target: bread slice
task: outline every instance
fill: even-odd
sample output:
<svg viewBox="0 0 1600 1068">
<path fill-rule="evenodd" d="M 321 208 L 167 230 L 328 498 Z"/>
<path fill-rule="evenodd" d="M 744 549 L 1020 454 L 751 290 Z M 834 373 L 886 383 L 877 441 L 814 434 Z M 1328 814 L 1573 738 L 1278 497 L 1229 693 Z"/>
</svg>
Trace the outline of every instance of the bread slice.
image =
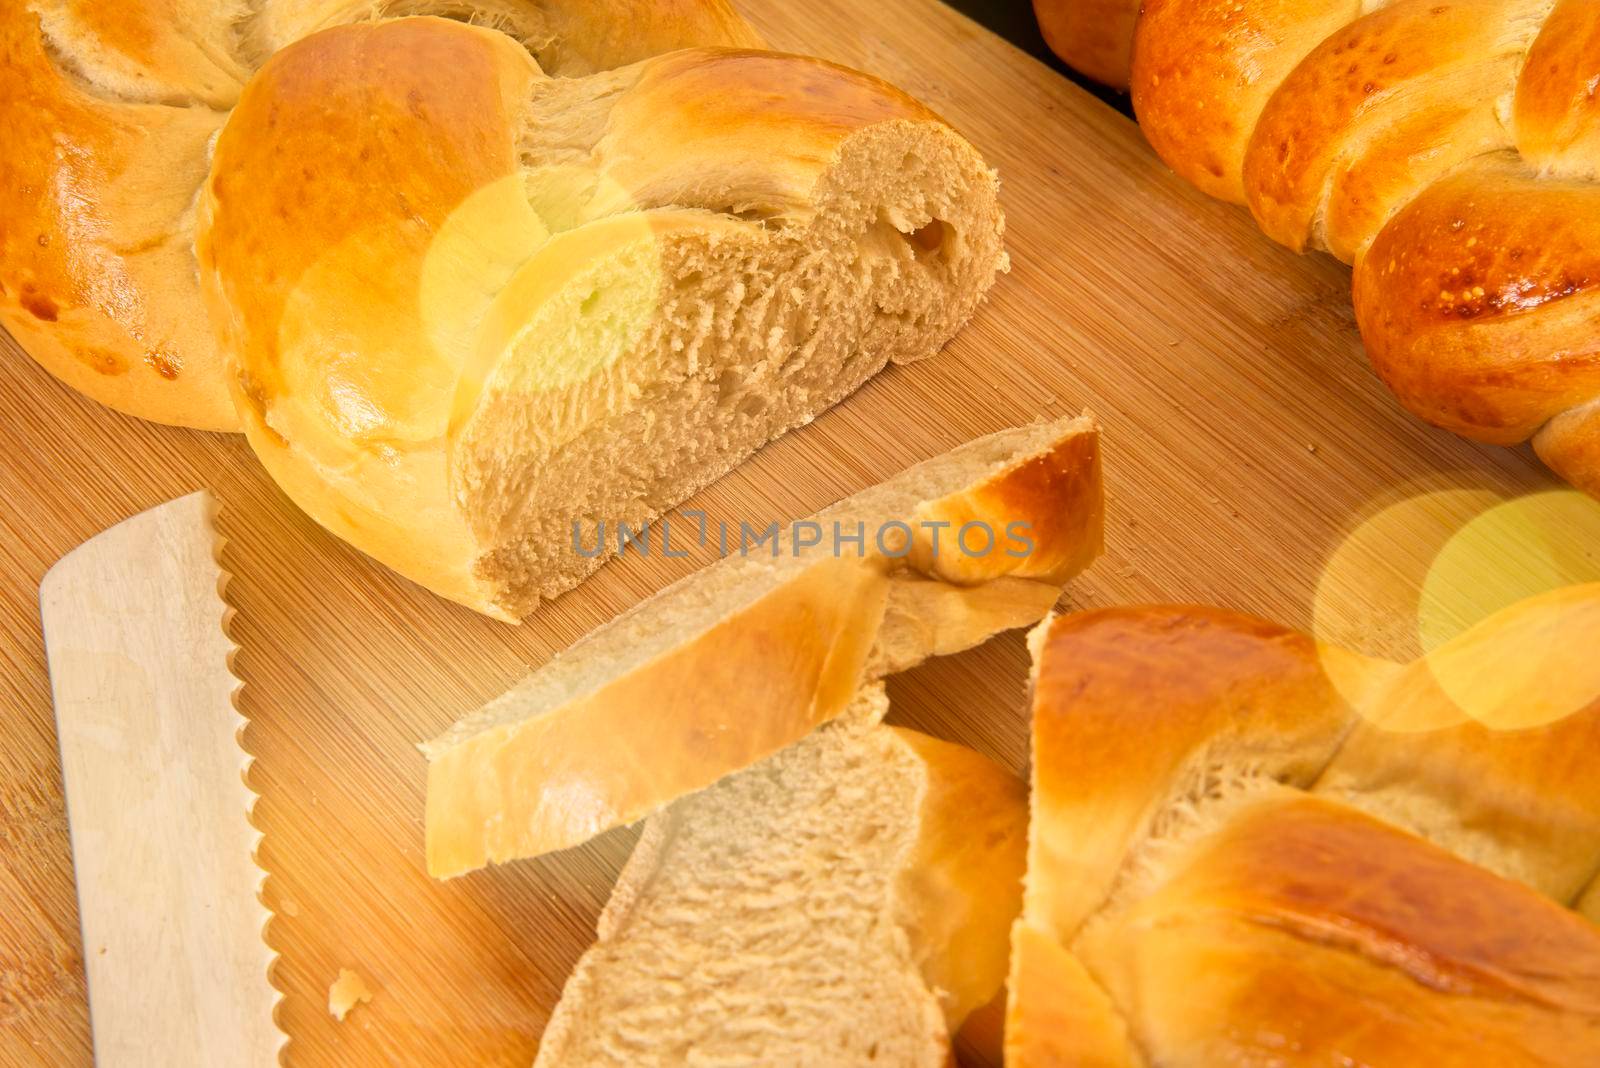
<svg viewBox="0 0 1600 1068">
<path fill-rule="evenodd" d="M 880 685 L 867 688 L 845 716 L 752 768 L 677 803 L 650 820 L 599 923 L 599 940 L 579 962 L 545 1031 L 535 1068 L 634 1068 L 722 1064 L 836 1067 L 943 1068 L 950 1060 L 950 1036 L 967 1014 L 993 997 L 1005 979 L 1007 928 L 1020 906 L 1020 881 L 1026 834 L 1026 796 L 1020 780 L 970 749 L 878 724 L 887 704 Z"/>
<path fill-rule="evenodd" d="M 820 512 L 809 521 L 828 533 L 821 544 L 778 555 L 731 556 L 676 584 L 588 636 L 428 745 L 427 847 L 429 870 L 440 877 L 577 844 L 611 827 L 630 823 L 799 739 L 843 709 L 864 677 L 878 677 L 936 655 L 971 647 L 1000 630 L 1030 624 L 1045 615 L 1065 581 L 1089 563 L 1101 548 L 1102 504 L 1097 427 L 1089 416 L 1003 431 L 929 461 Z M 956 532 L 965 523 L 983 523 L 998 534 L 989 552 L 970 556 L 959 549 Z M 866 530 L 864 553 L 832 540 L 835 523 L 844 531 Z M 1032 552 L 1013 556 L 1021 544 L 1005 537 L 1025 528 Z M 890 533 L 880 552 L 877 531 Z"/>
<path fill-rule="evenodd" d="M 816 417 L 888 365 L 931 357 L 965 324 L 1005 263 L 996 177 L 970 145 L 923 105 L 880 80 L 815 59 L 742 49 L 688 49 L 580 77 L 550 77 L 513 36 L 442 19 L 412 18 L 336 28 L 279 51 L 252 82 L 220 137 L 200 209 L 200 264 L 209 303 L 238 365 L 236 397 L 250 444 L 289 495 L 330 530 L 424 586 L 487 613 L 515 619 L 578 583 L 614 552 L 574 553 L 572 529 L 646 523 L 723 474 L 773 438 Z"/>
</svg>

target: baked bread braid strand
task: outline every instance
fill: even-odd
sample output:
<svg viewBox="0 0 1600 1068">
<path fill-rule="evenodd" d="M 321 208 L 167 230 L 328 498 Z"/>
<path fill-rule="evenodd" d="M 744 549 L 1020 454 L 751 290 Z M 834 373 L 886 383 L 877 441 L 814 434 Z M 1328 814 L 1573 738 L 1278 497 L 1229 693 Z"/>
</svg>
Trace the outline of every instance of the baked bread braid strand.
<svg viewBox="0 0 1600 1068">
<path fill-rule="evenodd" d="M 1294 249 L 1323 248 L 1353 266 L 1356 318 L 1376 370 L 1407 408 L 1432 423 L 1480 441 L 1511 445 L 1531 438 L 1541 457 L 1574 485 L 1600 495 L 1600 136 L 1600 5 L 1583 0 L 1147 0 L 1136 31 L 1131 81 L 1135 109 L 1152 146 L 1182 176 L 1213 195 L 1248 206 L 1267 235 Z"/>
<path fill-rule="evenodd" d="M 1140 9 L 1140 0 L 1033 0 L 1033 8 L 1043 37 L 1052 50 L 1066 63 L 1094 80 L 1120 90 L 1128 89 L 1132 42 Z"/>
<path fill-rule="evenodd" d="M 1600 584 L 1556 590 L 1502 610 L 1411 665 L 1365 658 L 1261 621 L 1219 610 L 1182 607 L 1121 608 L 1063 616 L 1040 625 L 1031 636 L 1035 659 L 1032 821 L 1023 917 L 1014 930 L 1006 1064 L 1210 1068 L 1222 1064 L 1414 1066 L 1457 1068 L 1489 1064 L 1555 1068 L 1600 1063 L 1600 927 L 1595 926 L 1600 849 L 1600 673 L 1592 654 L 1600 635 Z"/>
</svg>

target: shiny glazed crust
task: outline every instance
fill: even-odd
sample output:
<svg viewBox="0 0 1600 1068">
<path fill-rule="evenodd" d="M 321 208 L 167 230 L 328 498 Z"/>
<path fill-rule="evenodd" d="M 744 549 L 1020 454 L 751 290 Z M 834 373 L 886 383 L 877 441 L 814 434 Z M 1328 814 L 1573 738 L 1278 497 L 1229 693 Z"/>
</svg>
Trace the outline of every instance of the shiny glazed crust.
<svg viewBox="0 0 1600 1068">
<path fill-rule="evenodd" d="M 17 0 L 0 8 L 0 127 L 6 147 L 0 173 L 0 320 L 34 358 L 66 384 L 116 409 L 160 422 L 214 430 L 239 430 L 224 361 L 200 297 L 194 250 L 197 194 L 205 178 L 211 145 L 260 62 L 310 32 L 380 16 L 436 13 L 480 20 L 531 46 L 551 72 L 583 74 L 691 45 L 760 46 L 760 40 L 723 0 L 569 0 L 535 5 L 524 0 L 317 0 L 313 3 L 267 0 L 245 8 L 212 0 L 137 0 L 121 4 L 85 0 Z"/>
<path fill-rule="evenodd" d="M 1056 618 L 1035 630 L 1033 813 L 1024 915 L 1013 934 L 1006 1063 L 1036 1065 L 1388 1064 L 1573 1064 L 1600 1058 L 1600 931 L 1582 914 L 1600 865 L 1600 788 L 1590 770 L 1600 739 L 1600 674 L 1582 666 L 1600 634 L 1600 585 L 1555 591 L 1499 612 L 1427 658 L 1407 666 L 1359 657 L 1270 624 L 1219 610 L 1181 607 L 1112 609 Z M 1586 705 L 1492 683 L 1551 645 L 1560 636 L 1545 670 L 1591 695 Z M 1450 696 L 1473 693 L 1470 714 Z"/>
<path fill-rule="evenodd" d="M 1178 173 L 1215 196 L 1248 205 L 1266 234 L 1295 249 L 1324 248 L 1353 266 L 1356 316 L 1376 369 L 1408 409 L 1435 424 L 1481 441 L 1510 445 L 1532 438 L 1545 462 L 1578 487 L 1600 494 L 1600 302 L 1594 219 L 1600 219 L 1600 6 L 1584 0 L 1404 0 L 1379 5 L 1343 0 L 1147 0 L 1136 34 L 1131 91 L 1141 124 L 1155 149 Z"/>
<path fill-rule="evenodd" d="M 0 230 L 0 315 L 36 358 L 73 386 L 131 414 L 208 429 L 241 429 L 285 493 L 328 529 L 431 591 L 508 621 L 577 585 L 607 558 L 566 552 L 572 522 L 646 524 L 788 430 L 806 423 L 887 365 L 932 356 L 967 320 L 1005 262 L 996 178 L 971 146 L 919 102 L 879 80 L 820 60 L 768 52 L 725 0 L 266 0 L 243 6 L 210 0 L 153 0 L 108 6 L 76 0 L 20 0 L 0 15 L 2 128 L 14 149 L 0 165 L 0 208 L 12 222 Z"/>
<path fill-rule="evenodd" d="M 1121 1005 L 1139 1005 L 1130 1025 L 1138 1046 L 1156 1052 L 1155 1062 L 1187 1068 L 1226 1063 L 1421 1065 L 1458 1068 L 1489 1064 L 1554 1066 L 1587 1063 L 1600 1051 L 1600 932 L 1588 921 L 1519 884 L 1489 874 L 1436 847 L 1345 806 L 1312 797 L 1288 797 L 1252 805 L 1195 850 L 1162 888 L 1086 939 L 1081 950 Z"/>
<path fill-rule="evenodd" d="M 537 717 L 475 734 L 430 760 L 427 796 L 427 855 L 430 874 L 447 878 L 483 866 L 576 845 L 612 827 L 633 822 L 672 800 L 766 756 L 839 714 L 853 697 L 882 616 L 888 578 L 871 560 L 827 559 L 699 635 L 583 697 Z"/>
<path fill-rule="evenodd" d="M 0 320 L 31 356 L 68 385 L 116 409 L 159 421 L 222 431 L 236 427 L 219 356 L 211 341 L 193 271 L 192 236 L 193 197 L 205 175 L 206 153 L 245 74 L 240 69 L 196 70 L 192 81 L 177 76 L 169 90 L 182 104 L 110 97 L 51 60 L 37 13 L 19 0 L 0 9 L 0 189 Z M 100 5 L 100 28 L 112 44 L 130 44 L 144 23 L 137 5 Z"/>
<path fill-rule="evenodd" d="M 1118 89 L 1128 88 L 1134 30 L 1140 8 L 1140 0 L 1033 0 L 1033 8 L 1046 43 L 1067 64 L 1097 81 Z"/>
</svg>

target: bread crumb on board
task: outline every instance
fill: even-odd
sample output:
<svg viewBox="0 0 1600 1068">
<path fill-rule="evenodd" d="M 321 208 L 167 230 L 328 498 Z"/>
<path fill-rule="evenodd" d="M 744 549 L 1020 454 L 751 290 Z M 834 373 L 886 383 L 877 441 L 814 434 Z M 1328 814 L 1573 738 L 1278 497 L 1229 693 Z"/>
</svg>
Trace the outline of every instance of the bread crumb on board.
<svg viewBox="0 0 1600 1068">
<path fill-rule="evenodd" d="M 354 971 L 341 968 L 337 978 L 330 987 L 328 1004 L 329 1012 L 341 1023 L 350 1011 L 358 1004 L 370 1002 L 372 995 L 364 980 Z"/>
</svg>

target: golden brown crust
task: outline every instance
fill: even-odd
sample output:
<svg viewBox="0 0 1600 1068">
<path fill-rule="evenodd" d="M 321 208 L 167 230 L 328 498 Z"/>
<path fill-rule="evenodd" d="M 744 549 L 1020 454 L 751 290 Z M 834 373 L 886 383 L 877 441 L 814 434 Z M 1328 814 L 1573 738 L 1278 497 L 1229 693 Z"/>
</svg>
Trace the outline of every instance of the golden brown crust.
<svg viewBox="0 0 1600 1068">
<path fill-rule="evenodd" d="M 15 0 L 0 11 L 0 132 L 7 150 L 0 159 L 0 211 L 9 221 L 0 236 L 0 319 L 32 356 L 64 382 L 113 408 L 156 421 L 216 430 L 238 430 L 223 352 L 216 342 L 194 274 L 195 198 L 206 174 L 208 149 L 259 60 L 317 29 L 394 14 L 483 15 L 536 50 L 551 73 L 590 73 L 690 45 L 761 46 L 761 40 L 724 0 L 566 0 L 548 4 L 409 0 L 334 0 L 309 6 L 266 0 L 245 12 L 236 4 L 154 0 L 104 4 L 95 0 Z M 354 184 L 361 171 L 354 165 L 337 173 Z M 428 77 L 442 81 L 448 71 L 434 67 Z M 520 52 L 518 39 L 496 33 Z"/>
<path fill-rule="evenodd" d="M 765 42 L 727 0 L 571 0 L 542 12 L 551 21 L 545 35 L 549 43 L 534 49 L 543 70 L 555 75 L 572 76 L 617 68 L 665 53 L 694 46 L 715 46 L 731 48 L 764 48 Z"/>
<path fill-rule="evenodd" d="M 1376 370 L 1406 406 L 1429 421 L 1480 440 L 1508 445 L 1525 440 L 1558 413 L 1600 395 L 1600 247 L 1591 234 L 1593 220 L 1600 218 L 1600 184 L 1538 177 L 1511 158 L 1490 156 L 1424 192 L 1387 225 L 1355 270 L 1354 295 L 1357 317 Z"/>
<path fill-rule="evenodd" d="M 1021 908 L 1022 882 L 1026 860 L 1028 809 L 1026 785 L 1009 771 L 971 749 L 902 728 L 891 728 L 927 767 L 927 790 L 922 800 L 918 824 L 920 832 L 904 863 L 895 889 L 897 918 L 909 936 L 923 977 L 939 997 L 950 1032 L 956 1032 L 972 1012 L 989 1002 L 1004 985 L 1008 966 L 1008 933 Z"/>
<path fill-rule="evenodd" d="M 1599 299 L 1591 222 L 1600 203 L 1600 10 L 1588 0 L 1408 0 L 1380 5 L 1300 0 L 1149 0 L 1137 31 L 1132 83 L 1136 109 L 1153 146 L 1177 171 L 1214 196 L 1247 203 L 1267 234 L 1292 248 L 1322 247 L 1354 266 L 1357 319 L 1376 369 L 1408 408 L 1430 422 L 1483 441 L 1513 445 L 1540 432 L 1539 453 L 1566 478 L 1591 492 L 1600 484 L 1600 426 L 1590 416 L 1563 416 L 1600 396 Z"/>
<path fill-rule="evenodd" d="M 1401 667 L 1370 661 L 1355 662 L 1373 678 L 1358 706 L 1362 718 L 1315 784 L 1316 792 L 1344 799 L 1395 824 L 1416 831 L 1473 862 L 1531 887 L 1564 904 L 1571 904 L 1600 867 L 1600 777 L 1593 774 L 1593 754 L 1600 751 L 1600 668 L 1590 651 L 1600 644 L 1600 583 L 1554 589 L 1501 610 L 1423 658 Z"/>
<path fill-rule="evenodd" d="M 1582 407 L 1571 408 L 1557 415 L 1534 436 L 1533 445 L 1540 458 L 1561 477 L 1577 488 L 1600 498 L 1600 398 Z"/>
<path fill-rule="evenodd" d="M 1526 163 L 1541 173 L 1600 180 L 1600 94 L 1595 90 L 1600 74 L 1600 7 L 1586 0 L 1560 0 L 1527 56 L 1516 90 L 1514 121 L 1518 149 Z"/>
<path fill-rule="evenodd" d="M 1448 4 L 1389 6 L 1333 32 L 1285 78 L 1262 113 L 1250 141 L 1243 175 L 1250 206 L 1263 231 L 1279 242 L 1301 251 L 1314 240 L 1349 263 L 1359 257 L 1390 215 L 1424 187 L 1462 161 L 1509 144 L 1509 137 L 1494 112 L 1495 100 L 1511 90 L 1521 56 L 1498 47 L 1510 34 L 1518 7 L 1500 0 L 1458 0 Z"/>
<path fill-rule="evenodd" d="M 1080 961 L 1051 935 L 1022 920 L 1013 929 L 1011 965 L 1008 983 L 1008 1011 L 1004 1032 L 1004 1064 L 1013 1068 L 1139 1068 L 1125 1022 L 1103 989 L 1086 970 Z"/>
<path fill-rule="evenodd" d="M 1567 1066 L 1600 1059 L 1600 929 L 1533 892 L 1340 805 L 1299 796 L 1257 803 L 1204 842 L 1162 888 L 1119 918 L 1084 951 L 1119 1003 L 1135 1007 L 1134 1037 L 1154 1062 L 1187 1068 L 1229 1063 L 1434 1065 L 1449 1068 L 1494 1064 Z"/>
<path fill-rule="evenodd" d="M 1098 433 L 1064 435 L 1049 451 L 1024 457 L 977 485 L 917 506 L 910 559 L 918 571 L 959 586 L 986 582 L 1003 576 L 1036 579 L 1058 587 L 1103 551 L 1104 498 Z M 992 527 L 993 517 L 1008 517 L 1005 530 Z"/>
<path fill-rule="evenodd" d="M 1118 89 L 1128 89 L 1134 28 L 1139 14 L 1140 0 L 1034 0 L 1033 8 L 1046 44 L 1066 63 L 1094 80 Z"/>
<path fill-rule="evenodd" d="M 1212 196 L 1242 204 L 1246 199 L 1243 174 L 1246 151 L 1259 118 L 1273 92 L 1306 55 L 1335 30 L 1360 15 L 1361 0 L 1252 0 L 1146 0 L 1135 38 L 1131 90 L 1139 121 L 1156 152 L 1180 175 Z"/>
<path fill-rule="evenodd" d="M 440 399 L 451 396 L 457 369 L 438 352 L 417 300 L 422 266 L 436 231 L 469 194 L 516 170 L 512 125 L 538 71 L 526 51 L 505 35 L 441 20 L 406 19 L 346 26 L 315 35 L 274 55 L 251 82 L 217 144 L 206 190 L 206 220 L 199 251 L 217 312 L 239 363 L 239 402 L 263 417 L 286 395 L 309 393 L 304 402 L 342 438 L 405 442 L 443 433 Z M 331 327 L 325 337 L 306 337 L 301 318 Z M 352 300 L 348 285 L 360 281 L 364 299 Z M 356 407 L 339 406 L 339 397 L 359 396 Z M 351 343 L 361 344 L 359 360 L 348 355 Z M 291 297 L 295 322 L 284 323 Z"/>
<path fill-rule="evenodd" d="M 1013 991 L 1008 1010 L 1020 1064 L 1114 1064 L 1118 1015 L 1126 1018 L 1137 1062 L 1200 1068 L 1222 1063 L 1585 1064 L 1600 1052 L 1600 932 L 1576 910 L 1594 910 L 1600 857 L 1600 788 L 1590 768 L 1600 739 L 1600 673 L 1590 652 L 1600 640 L 1600 584 L 1556 589 L 1496 613 L 1412 665 L 1358 657 L 1256 620 L 1214 610 L 1158 608 L 1099 611 L 1061 618 L 1035 631 L 1034 815 L 1024 916 L 1014 933 Z M 1087 977 L 1110 997 L 1109 1009 L 1085 994 Z M 1088 1028 L 1083 1046 L 1054 1026 Z"/>
<path fill-rule="evenodd" d="M 448 878 L 486 865 L 577 845 L 604 830 L 640 819 L 666 803 L 770 755 L 840 713 L 854 697 L 881 618 L 888 582 L 877 560 L 848 558 L 827 559 L 634 672 L 623 675 L 553 712 L 478 733 L 430 761 L 427 794 L 427 862 L 431 875 Z M 603 746 L 605 759 L 595 759 L 597 745 Z"/>
<path fill-rule="evenodd" d="M 526 52 L 507 36 L 432 18 L 340 26 L 276 53 L 251 83 L 218 141 L 202 204 L 199 257 L 213 318 L 236 362 L 230 384 L 251 445 L 280 486 L 319 523 L 379 559 L 434 590 L 507 619 L 471 570 L 478 548 L 448 495 L 418 489 L 445 483 L 448 469 L 443 444 L 459 367 L 454 354 L 442 351 L 418 297 L 433 240 L 453 211 L 475 192 L 515 173 L 517 162 L 511 128 L 538 71 Z"/>
<path fill-rule="evenodd" d="M 141 0 L 137 3 L 105 4 L 90 0 L 24 0 L 38 15 L 45 35 L 62 53 L 62 67 L 72 69 L 86 82 L 122 99 L 182 105 L 196 103 L 226 111 L 249 76 L 249 66 L 238 56 L 234 36 L 241 12 L 223 3 L 192 3 L 185 0 Z"/>
<path fill-rule="evenodd" d="M 1245 763 L 1274 778 L 1309 785 L 1331 756 L 1348 723 L 1350 711 L 1320 669 L 1315 643 L 1293 631 L 1219 610 L 1193 607 L 1101 609 L 1055 618 L 1035 631 L 1033 823 L 1028 883 L 1029 917 L 1062 940 L 1070 938 L 1110 891 L 1132 842 L 1146 834 L 1157 815 L 1185 793 L 1202 790 L 1213 766 Z"/>
<path fill-rule="evenodd" d="M 46 50 L 38 16 L 20 0 L 0 8 L 0 207 L 0 320 L 34 358 L 68 385 L 116 409 L 160 421 L 220 431 L 237 426 L 195 283 L 191 248 L 193 195 L 205 173 L 207 144 L 226 116 L 202 102 L 186 103 L 206 86 L 183 85 L 178 71 L 166 80 L 180 103 L 124 102 L 92 88 L 54 64 Z M 113 46 L 143 43 L 152 50 L 160 39 L 137 4 L 77 4 L 74 11 Z M 202 95 L 226 102 L 226 93 L 214 85 Z"/>
<path fill-rule="evenodd" d="M 849 135 L 868 126 L 892 121 L 941 122 L 937 115 L 898 88 L 869 75 L 811 57 L 747 50 L 691 49 L 658 57 L 640 67 L 636 84 L 612 107 L 601 173 L 640 207 L 695 206 L 717 211 L 755 211 L 775 215 L 808 211 L 818 180 Z M 706 201 L 708 171 L 718 174 L 713 201 Z"/>
</svg>

